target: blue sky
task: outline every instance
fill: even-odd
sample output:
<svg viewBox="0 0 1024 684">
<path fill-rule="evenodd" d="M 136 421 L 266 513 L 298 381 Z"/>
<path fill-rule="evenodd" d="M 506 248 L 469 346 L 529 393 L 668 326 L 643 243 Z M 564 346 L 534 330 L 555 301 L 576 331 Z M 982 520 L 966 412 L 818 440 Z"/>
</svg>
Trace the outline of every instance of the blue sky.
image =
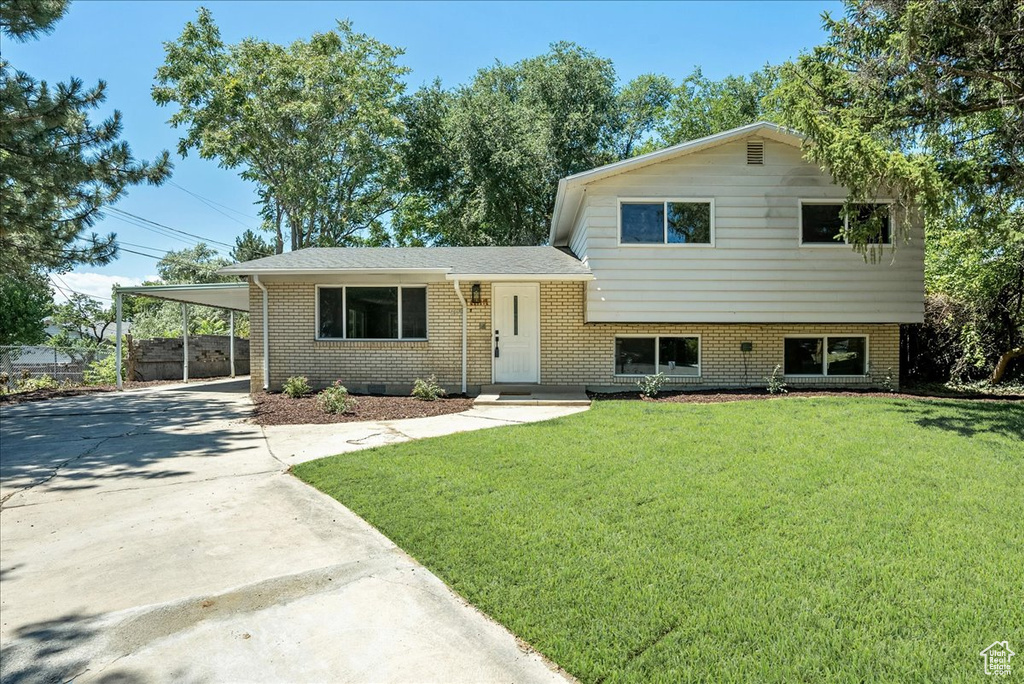
<svg viewBox="0 0 1024 684">
<path fill-rule="evenodd" d="M 351 18 L 356 30 L 406 50 L 401 62 L 412 70 L 406 80 L 411 90 L 438 77 L 449 87 L 466 81 L 480 68 L 496 61 L 511 62 L 545 52 L 549 44 L 563 39 L 576 42 L 613 61 L 621 81 L 646 72 L 663 73 L 678 82 L 697 65 L 711 78 L 754 71 L 767 63 L 779 63 L 824 41 L 820 18 L 822 11 L 841 12 L 839 2 L 596 2 L 387 3 L 383 2 L 106 2 L 78 0 L 49 36 L 23 44 L 4 40 L 3 55 L 16 67 L 38 78 L 55 81 L 77 76 L 90 85 L 101 78 L 108 83 L 107 113 L 116 107 L 124 114 L 124 136 L 138 157 L 151 159 L 161 150 L 171 150 L 176 168 L 171 183 L 158 188 L 136 187 L 116 207 L 161 224 L 230 244 L 245 227 L 258 227 L 254 190 L 233 171 L 191 155 L 183 160 L 174 153 L 179 135 L 165 123 L 172 110 L 155 106 L 150 97 L 153 75 L 163 59 L 162 42 L 175 39 L 200 5 L 210 7 L 227 43 L 249 36 L 285 43 L 333 28 L 336 19 Z M 107 297 L 111 283 L 133 284 L 155 273 L 155 259 L 124 252 L 118 260 L 104 268 L 81 267 L 55 284 Z M 176 240 L 108 217 L 97 224 L 99 233 L 116 232 L 129 249 L 156 254 L 186 246 L 193 240 Z"/>
</svg>

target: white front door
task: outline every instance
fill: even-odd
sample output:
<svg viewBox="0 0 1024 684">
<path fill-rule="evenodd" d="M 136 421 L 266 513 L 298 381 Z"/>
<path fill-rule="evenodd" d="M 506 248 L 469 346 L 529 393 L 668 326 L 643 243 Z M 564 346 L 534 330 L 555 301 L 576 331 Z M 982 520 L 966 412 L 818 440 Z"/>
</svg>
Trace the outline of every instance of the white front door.
<svg viewBox="0 0 1024 684">
<path fill-rule="evenodd" d="M 539 383 L 539 284 L 494 284 L 492 288 L 492 334 L 493 374 L 495 383 Z"/>
</svg>

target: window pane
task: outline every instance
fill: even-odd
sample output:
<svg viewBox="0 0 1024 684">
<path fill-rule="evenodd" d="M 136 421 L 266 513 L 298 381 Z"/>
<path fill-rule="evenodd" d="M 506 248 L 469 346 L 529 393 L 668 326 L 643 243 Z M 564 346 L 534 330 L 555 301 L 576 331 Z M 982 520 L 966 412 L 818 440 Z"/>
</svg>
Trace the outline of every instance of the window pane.
<svg viewBox="0 0 1024 684">
<path fill-rule="evenodd" d="M 823 338 L 790 338 L 785 340 L 784 365 L 784 373 L 796 375 L 822 375 L 822 358 Z"/>
<path fill-rule="evenodd" d="M 696 337 L 660 337 L 659 342 L 659 371 L 668 375 L 685 375 L 694 376 L 698 375 L 699 351 L 699 343 Z"/>
<path fill-rule="evenodd" d="M 655 373 L 655 338 L 616 338 L 616 348 L 615 352 L 616 374 L 636 375 L 650 375 Z"/>
<path fill-rule="evenodd" d="M 402 288 L 402 337 L 407 338 L 427 338 L 426 300 L 426 288 Z"/>
<path fill-rule="evenodd" d="M 351 339 L 398 339 L 398 297 L 397 288 L 365 287 L 347 287 L 347 337 Z"/>
<path fill-rule="evenodd" d="M 866 373 L 865 363 L 866 359 L 866 337 L 828 337 L 828 375 L 862 375 Z"/>
<path fill-rule="evenodd" d="M 858 207 L 856 219 L 851 223 L 853 227 L 859 227 L 864 224 L 870 232 L 869 243 L 879 243 L 888 244 L 891 239 L 891 219 L 888 205 L 884 204 L 875 205 L 865 204 Z"/>
<path fill-rule="evenodd" d="M 711 244 L 711 203 L 701 203 L 668 203 L 668 229 L 667 238 L 669 243 L 686 243 Z"/>
<path fill-rule="evenodd" d="M 340 338 L 344 337 L 343 322 L 343 288 L 319 288 L 319 324 L 318 337 L 325 338 Z"/>
<path fill-rule="evenodd" d="M 803 204 L 801 208 L 802 216 L 802 243 L 811 243 L 842 244 L 842 240 L 835 237 L 840 234 L 844 224 L 841 214 L 842 204 Z"/>
<path fill-rule="evenodd" d="M 621 243 L 664 243 L 664 203 L 622 203 L 621 208 Z"/>
</svg>

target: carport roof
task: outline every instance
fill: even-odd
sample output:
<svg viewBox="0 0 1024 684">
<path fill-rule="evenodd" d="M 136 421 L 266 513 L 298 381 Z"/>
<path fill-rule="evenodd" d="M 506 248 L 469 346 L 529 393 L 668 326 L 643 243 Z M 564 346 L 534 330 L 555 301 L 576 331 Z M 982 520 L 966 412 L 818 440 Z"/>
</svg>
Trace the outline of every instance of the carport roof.
<svg viewBox="0 0 1024 684">
<path fill-rule="evenodd" d="M 116 288 L 118 293 L 143 295 L 154 298 L 245 312 L 249 311 L 248 283 L 226 283 L 136 286 Z"/>
</svg>

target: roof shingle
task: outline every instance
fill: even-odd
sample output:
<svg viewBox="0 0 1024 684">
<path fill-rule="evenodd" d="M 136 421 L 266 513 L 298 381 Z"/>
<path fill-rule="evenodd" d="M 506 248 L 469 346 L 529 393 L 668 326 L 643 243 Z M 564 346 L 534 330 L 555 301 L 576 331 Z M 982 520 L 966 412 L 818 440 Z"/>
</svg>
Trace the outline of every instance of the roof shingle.
<svg viewBox="0 0 1024 684">
<path fill-rule="evenodd" d="M 432 271 L 454 275 L 532 275 L 543 276 L 590 275 L 590 269 L 572 254 L 556 248 L 544 246 L 514 246 L 510 247 L 478 247 L 308 248 L 233 265 L 220 269 L 219 273 L 237 275 L 268 273 L 290 273 L 344 271 Z"/>
</svg>

